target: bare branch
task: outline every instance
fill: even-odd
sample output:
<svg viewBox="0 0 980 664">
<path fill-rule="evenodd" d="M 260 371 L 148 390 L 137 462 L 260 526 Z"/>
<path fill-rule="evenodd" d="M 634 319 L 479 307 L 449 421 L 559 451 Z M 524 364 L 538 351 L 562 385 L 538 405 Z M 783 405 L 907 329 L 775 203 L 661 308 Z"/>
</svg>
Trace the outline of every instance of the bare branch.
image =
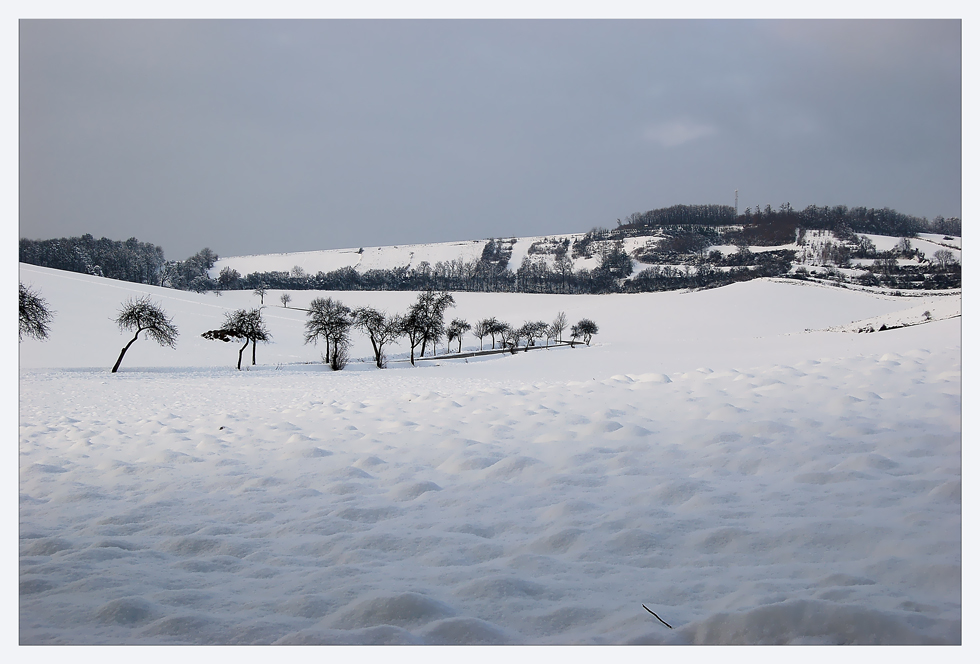
<svg viewBox="0 0 980 664">
<path fill-rule="evenodd" d="M 640 605 L 655 617 L 663 624 L 669 628 L 674 629 L 662 619 L 654 612 L 644 605 L 642 604 Z"/>
</svg>

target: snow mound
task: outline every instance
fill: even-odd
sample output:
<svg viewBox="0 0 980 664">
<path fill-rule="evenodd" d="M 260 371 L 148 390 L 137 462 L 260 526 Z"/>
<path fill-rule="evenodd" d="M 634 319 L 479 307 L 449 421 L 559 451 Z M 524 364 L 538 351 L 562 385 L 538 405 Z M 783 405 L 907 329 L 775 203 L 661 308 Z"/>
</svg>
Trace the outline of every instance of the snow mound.
<svg viewBox="0 0 980 664">
<path fill-rule="evenodd" d="M 418 626 L 437 620 L 455 615 L 456 611 L 449 605 L 417 593 L 403 593 L 396 595 L 379 597 L 357 603 L 353 606 L 342 611 L 331 623 L 336 628 L 349 630 L 384 625 L 391 625 L 402 627 Z"/>
<path fill-rule="evenodd" d="M 763 645 L 802 644 L 867 645 L 957 644 L 961 641 L 959 625 L 950 621 L 937 621 L 915 615 L 904 615 L 857 606 L 844 606 L 826 601 L 801 599 L 782 602 L 736 613 L 720 613 L 682 627 L 676 641 L 697 644 Z M 926 627 L 932 634 L 923 633 Z"/>
</svg>

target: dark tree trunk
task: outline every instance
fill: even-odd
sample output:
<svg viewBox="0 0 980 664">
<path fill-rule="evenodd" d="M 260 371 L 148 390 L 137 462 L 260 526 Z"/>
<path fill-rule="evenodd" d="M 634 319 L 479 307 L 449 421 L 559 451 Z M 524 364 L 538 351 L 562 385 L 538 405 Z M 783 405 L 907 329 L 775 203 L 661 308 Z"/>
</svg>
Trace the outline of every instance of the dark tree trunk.
<svg viewBox="0 0 980 664">
<path fill-rule="evenodd" d="M 240 372 L 241 366 L 242 356 L 250 341 L 246 340 L 245 344 L 241 348 L 239 352 L 237 368 Z"/>
<path fill-rule="evenodd" d="M 379 348 L 375 338 L 373 334 L 369 332 L 369 338 L 372 344 L 375 355 L 376 364 L 379 369 L 382 368 L 381 355 L 381 349 Z"/>
<path fill-rule="evenodd" d="M 460 335 L 458 349 L 458 353 L 461 353 L 461 348 L 462 338 Z"/>
<path fill-rule="evenodd" d="M 256 365 L 256 341 L 254 338 L 252 341 L 252 366 Z"/>
<path fill-rule="evenodd" d="M 116 373 L 128 349 L 137 339 L 139 333 L 141 330 L 140 328 L 136 333 L 131 341 L 124 347 L 122 349 L 110 373 Z"/>
</svg>

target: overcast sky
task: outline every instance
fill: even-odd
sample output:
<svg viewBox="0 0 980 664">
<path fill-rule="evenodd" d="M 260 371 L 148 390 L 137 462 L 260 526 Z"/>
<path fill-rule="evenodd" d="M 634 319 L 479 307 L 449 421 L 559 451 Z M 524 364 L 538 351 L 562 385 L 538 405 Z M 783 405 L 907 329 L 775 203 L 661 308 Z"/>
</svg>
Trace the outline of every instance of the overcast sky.
<svg viewBox="0 0 980 664">
<path fill-rule="evenodd" d="M 612 226 L 632 212 L 679 204 L 732 203 L 738 188 L 740 209 L 765 204 L 885 206 L 916 216 L 961 216 L 961 42 L 959 21 L 680 21 L 672 20 L 412 21 L 27 21 L 20 22 L 20 236 L 41 239 L 86 233 L 122 240 L 133 236 L 162 246 L 168 258 L 183 259 L 207 245 L 221 256 L 585 231 L 594 226 Z"/>
</svg>

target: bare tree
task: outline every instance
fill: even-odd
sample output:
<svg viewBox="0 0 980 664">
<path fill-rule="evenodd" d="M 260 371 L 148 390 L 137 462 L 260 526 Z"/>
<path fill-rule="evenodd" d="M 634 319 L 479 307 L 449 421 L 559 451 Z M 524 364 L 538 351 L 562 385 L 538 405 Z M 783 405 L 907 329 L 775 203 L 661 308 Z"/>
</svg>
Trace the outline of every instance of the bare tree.
<svg viewBox="0 0 980 664">
<path fill-rule="evenodd" d="M 483 339 L 490 334 L 491 327 L 495 319 L 491 318 L 479 320 L 473 327 L 473 335 L 479 339 L 481 344 L 480 349 L 482 352 L 483 348 Z"/>
<path fill-rule="evenodd" d="M 594 321 L 586 318 L 581 320 L 576 324 L 572 326 L 571 330 L 573 338 L 582 337 L 588 346 L 593 335 L 598 333 L 598 327 Z"/>
<path fill-rule="evenodd" d="M 510 326 L 506 323 L 495 319 L 491 319 L 491 325 L 488 331 L 491 336 L 492 344 L 493 349 L 495 346 L 494 336 L 499 336 L 501 341 L 501 347 L 504 347 L 504 337 L 507 331 L 510 330 Z"/>
<path fill-rule="evenodd" d="M 514 328 L 505 323 L 501 323 L 498 328 L 498 332 L 501 342 L 501 348 L 509 348 L 513 354 L 515 353 L 520 344 L 521 332 L 520 328 Z"/>
<path fill-rule="evenodd" d="M 330 360 L 329 365 L 333 371 L 338 371 L 344 369 L 348 363 L 349 353 L 349 339 L 345 339 L 338 344 L 335 344 L 334 353 Z"/>
<path fill-rule="evenodd" d="M 934 254 L 935 261 L 941 270 L 945 270 L 949 266 L 955 262 L 953 253 L 947 249 L 939 249 Z"/>
<path fill-rule="evenodd" d="M 894 253 L 903 257 L 908 258 L 912 251 L 911 243 L 909 237 L 902 237 L 893 249 Z"/>
<path fill-rule="evenodd" d="M 245 343 L 239 350 L 238 357 L 237 369 L 241 371 L 241 362 L 243 353 L 251 342 L 253 346 L 253 366 L 255 362 L 255 343 L 259 341 L 266 342 L 271 341 L 272 336 L 266 327 L 262 318 L 261 309 L 254 309 L 248 310 L 241 309 L 225 313 L 225 321 L 221 328 L 205 332 L 201 336 L 210 340 L 220 340 L 226 342 L 234 340 Z"/>
<path fill-rule="evenodd" d="M 40 340 L 46 339 L 50 331 L 50 323 L 54 313 L 49 309 L 47 301 L 37 292 L 19 282 L 19 340 L 22 341 L 25 334 L 29 337 Z"/>
<path fill-rule="evenodd" d="M 551 334 L 549 336 L 559 342 L 561 342 L 561 337 L 562 333 L 567 327 L 568 323 L 566 314 L 562 311 L 560 311 L 552 323 L 549 330 Z"/>
<path fill-rule="evenodd" d="M 371 307 L 357 307 L 353 313 L 353 325 L 367 333 L 371 342 L 375 355 L 376 364 L 379 369 L 384 367 L 384 355 L 383 350 L 384 346 L 398 338 L 402 333 L 402 322 L 399 316 L 390 316 Z"/>
<path fill-rule="evenodd" d="M 412 307 L 405 316 L 400 317 L 401 325 L 399 332 L 408 338 L 410 346 L 410 362 L 415 367 L 415 349 L 422 343 L 425 336 L 425 324 L 421 312 Z"/>
<path fill-rule="evenodd" d="M 449 344 L 455 339 L 459 339 L 458 352 L 461 352 L 461 347 L 462 339 L 465 333 L 470 330 L 472 326 L 464 319 L 457 318 L 452 320 L 446 329 L 447 345 L 447 354 L 449 351 Z"/>
<path fill-rule="evenodd" d="M 349 330 L 353 322 L 351 315 L 351 310 L 339 301 L 335 301 L 331 298 L 315 298 L 311 303 L 307 314 L 305 343 L 311 342 L 315 344 L 317 339 L 321 337 L 326 341 L 326 353 L 323 360 L 336 370 L 342 369 L 346 359 L 341 364 L 339 354 L 343 345 L 346 357 L 346 348 L 349 342 Z M 331 343 L 334 347 L 331 355 Z"/>
<path fill-rule="evenodd" d="M 260 286 L 253 291 L 253 294 L 260 296 L 260 305 L 264 305 L 264 296 L 267 292 L 266 286 Z"/>
<path fill-rule="evenodd" d="M 265 325 L 261 315 L 261 307 L 258 309 L 249 310 L 249 317 L 248 330 L 253 332 L 251 337 L 252 351 L 252 365 L 256 366 L 256 345 L 259 340 L 265 343 L 270 342 L 272 337 Z"/>
<path fill-rule="evenodd" d="M 287 307 L 288 304 L 292 299 L 289 293 L 283 292 L 280 297 L 280 299 L 284 308 Z"/>
<path fill-rule="evenodd" d="M 517 337 L 525 339 L 525 350 L 534 344 L 534 340 L 544 335 L 548 327 L 547 323 L 540 321 L 535 322 L 525 322 L 517 331 Z"/>
<path fill-rule="evenodd" d="M 430 290 L 419 294 L 417 302 L 412 305 L 405 319 L 409 321 L 421 331 L 421 348 L 420 357 L 424 356 L 426 344 L 431 342 L 434 355 L 437 342 L 444 335 L 444 317 L 446 309 L 455 305 L 455 301 L 452 295 L 447 292 L 437 293 Z"/>
<path fill-rule="evenodd" d="M 129 330 L 135 330 L 134 336 L 122 349 L 111 371 L 113 373 L 117 372 L 124 356 L 130 347 L 137 339 L 139 334 L 145 330 L 148 336 L 163 346 L 175 347 L 178 331 L 176 327 L 160 306 L 152 302 L 148 294 L 137 298 L 131 299 L 124 303 L 117 316 L 114 320 L 122 331 Z"/>
</svg>

